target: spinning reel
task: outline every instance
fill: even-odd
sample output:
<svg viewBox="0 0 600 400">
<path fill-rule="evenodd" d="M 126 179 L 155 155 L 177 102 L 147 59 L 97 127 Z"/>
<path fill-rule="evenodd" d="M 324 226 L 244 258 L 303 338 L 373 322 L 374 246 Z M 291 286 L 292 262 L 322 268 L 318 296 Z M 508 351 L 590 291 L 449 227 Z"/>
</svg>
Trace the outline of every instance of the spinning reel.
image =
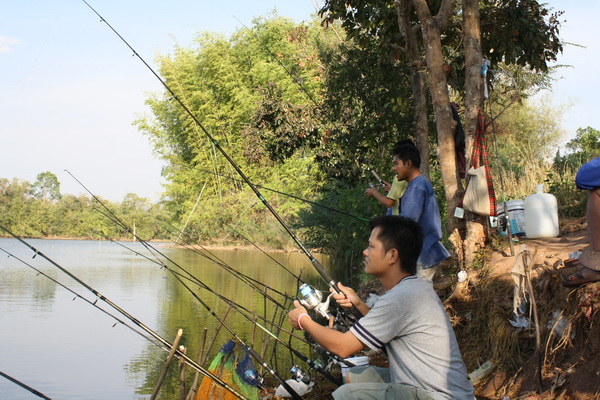
<svg viewBox="0 0 600 400">
<path fill-rule="evenodd" d="M 317 290 L 312 286 L 305 283 L 300 286 L 299 290 L 300 296 L 299 301 L 305 308 L 309 309 L 313 309 L 320 315 L 325 318 L 329 318 L 329 311 L 328 313 L 332 293 L 327 297 L 325 302 L 321 302 L 323 299 L 323 295 L 321 291 Z"/>
</svg>

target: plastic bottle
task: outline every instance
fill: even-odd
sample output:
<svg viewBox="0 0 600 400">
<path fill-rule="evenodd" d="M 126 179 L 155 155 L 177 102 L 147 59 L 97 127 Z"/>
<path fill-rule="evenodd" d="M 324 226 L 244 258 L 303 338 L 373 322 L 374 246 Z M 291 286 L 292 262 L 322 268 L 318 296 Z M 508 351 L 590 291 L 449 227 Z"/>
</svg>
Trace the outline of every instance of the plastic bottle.
<svg viewBox="0 0 600 400">
<path fill-rule="evenodd" d="M 537 192 L 529 196 L 525 199 L 525 233 L 528 238 L 555 237 L 559 235 L 558 213 L 558 209 L 556 197 L 551 194 L 543 192 L 543 184 L 538 184 L 536 187 Z"/>
</svg>

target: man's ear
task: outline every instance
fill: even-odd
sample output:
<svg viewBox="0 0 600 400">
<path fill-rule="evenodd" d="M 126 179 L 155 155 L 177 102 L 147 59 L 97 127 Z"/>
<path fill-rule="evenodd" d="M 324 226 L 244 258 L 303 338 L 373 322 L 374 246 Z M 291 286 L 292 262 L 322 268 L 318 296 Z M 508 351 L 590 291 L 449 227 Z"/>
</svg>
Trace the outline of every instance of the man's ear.
<svg viewBox="0 0 600 400">
<path fill-rule="evenodd" d="M 392 264 L 397 262 L 398 260 L 399 262 L 399 253 L 397 249 L 393 248 L 389 250 L 388 255 L 390 257 L 390 261 Z"/>
</svg>

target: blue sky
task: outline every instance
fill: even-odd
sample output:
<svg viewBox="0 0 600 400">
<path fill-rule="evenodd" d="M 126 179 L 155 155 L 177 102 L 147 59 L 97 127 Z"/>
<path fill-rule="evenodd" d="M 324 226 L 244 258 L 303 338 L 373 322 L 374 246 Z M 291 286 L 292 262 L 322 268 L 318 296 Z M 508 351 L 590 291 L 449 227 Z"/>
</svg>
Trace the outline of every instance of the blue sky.
<svg viewBox="0 0 600 400">
<path fill-rule="evenodd" d="M 112 201 L 120 201 L 128 191 L 157 201 L 162 190 L 160 174 L 162 162 L 153 156 L 149 143 L 131 124 L 138 115 L 146 112 L 144 101 L 148 93 L 162 91 L 160 83 L 96 15 L 80 0 L 17 0 L 1 2 L 0 11 L 0 178 L 16 178 L 33 182 L 38 172 L 51 171 L 58 176 L 63 193 L 79 194 L 85 191 L 63 171 L 67 169 L 95 193 Z M 199 31 L 230 33 L 241 27 L 236 17 L 248 26 L 254 17 L 265 15 L 276 9 L 278 14 L 298 21 L 307 20 L 321 1 L 308 0 L 258 1 L 147 0 L 89 0 L 90 4 L 122 35 L 152 67 L 155 54 L 168 54 L 175 44 L 188 45 Z M 565 41 L 580 44 L 588 48 L 567 47 L 559 63 L 575 66 L 560 72 L 563 77 L 554 87 L 554 104 L 575 103 L 564 117 L 563 127 L 569 136 L 573 136 L 577 127 L 591 126 L 600 130 L 600 116 L 596 92 L 600 89 L 596 73 L 600 56 L 599 44 L 593 29 L 595 16 L 600 14 L 600 3 L 596 0 L 577 1 L 551 0 L 549 6 L 566 11 L 561 34 Z"/>
</svg>

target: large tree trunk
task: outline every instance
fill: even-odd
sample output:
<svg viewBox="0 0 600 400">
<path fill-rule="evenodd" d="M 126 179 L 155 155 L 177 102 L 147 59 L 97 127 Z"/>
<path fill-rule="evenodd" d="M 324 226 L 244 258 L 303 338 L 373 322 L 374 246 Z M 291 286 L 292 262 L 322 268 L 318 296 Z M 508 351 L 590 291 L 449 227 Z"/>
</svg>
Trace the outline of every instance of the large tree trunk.
<svg viewBox="0 0 600 400">
<path fill-rule="evenodd" d="M 441 33 L 454 7 L 454 0 L 444 0 L 437 17 L 433 17 L 425 0 L 412 0 L 420 22 L 427 65 L 429 89 L 433 104 L 438 140 L 437 152 L 439 157 L 448 215 L 448 227 L 450 238 L 457 256 L 461 259 L 464 252 L 462 248 L 463 242 L 460 234 L 463 221 L 453 217 L 454 211 L 458 203 L 458 196 L 461 185 L 457 171 L 455 143 L 455 129 L 456 123 L 452 117 L 446 74 L 443 67 L 444 63 L 441 40 Z"/>
<path fill-rule="evenodd" d="M 481 46 L 481 38 L 479 8 L 479 0 L 463 0 L 463 29 L 465 64 L 465 122 L 466 144 L 466 155 L 471 156 L 474 137 L 477 127 L 478 113 L 483 111 L 483 85 L 482 66 L 483 60 Z M 464 261 L 467 266 L 472 263 L 479 249 L 484 243 L 486 235 L 485 229 L 487 225 L 486 218 L 469 212 L 465 212 L 467 226 L 464 241 Z M 471 164 L 469 159 L 467 165 Z"/>
<path fill-rule="evenodd" d="M 411 26 L 410 21 L 410 15 L 413 9 L 412 4 L 409 0 L 400 2 L 396 2 L 398 19 L 398 24 L 400 32 L 404 38 L 405 46 L 405 51 L 411 75 L 411 87 L 413 95 L 413 106 L 414 114 L 413 127 L 422 162 L 421 171 L 428 179 L 430 178 L 429 169 L 429 157 L 430 151 L 428 134 L 427 111 L 426 82 L 422 59 L 420 54 L 416 32 Z"/>
</svg>

